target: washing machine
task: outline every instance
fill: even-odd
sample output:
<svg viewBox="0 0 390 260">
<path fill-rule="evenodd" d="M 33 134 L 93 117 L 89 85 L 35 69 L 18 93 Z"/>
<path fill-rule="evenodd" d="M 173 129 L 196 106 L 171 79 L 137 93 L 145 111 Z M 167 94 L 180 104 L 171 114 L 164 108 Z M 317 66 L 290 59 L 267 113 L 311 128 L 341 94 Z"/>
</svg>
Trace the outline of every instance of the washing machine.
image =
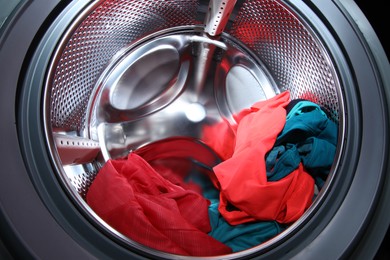
<svg viewBox="0 0 390 260">
<path fill-rule="evenodd" d="M 381 27 L 371 27 L 378 24 L 379 10 L 370 11 L 363 3 L 350 0 L 209 0 L 79 0 L 0 1 L 0 35 L 1 125 L 0 238 L 0 259 L 195 259 L 190 255 L 159 250 L 128 236 L 113 225 L 88 203 L 88 195 L 101 170 L 110 161 L 122 158 L 135 151 L 150 158 L 174 154 L 195 158 L 197 165 L 214 166 L 216 160 L 204 144 L 205 140 L 202 130 L 207 126 L 224 122 L 234 125 L 236 114 L 260 100 L 265 102 L 288 92 L 292 99 L 304 99 L 317 103 L 337 127 L 337 142 L 329 173 L 311 203 L 299 217 L 270 239 L 246 249 L 224 254 L 206 255 L 206 259 L 370 259 L 388 256 L 385 237 L 390 221 L 389 123 L 390 69 Z M 116 192 L 108 190 L 105 196 Z"/>
</svg>

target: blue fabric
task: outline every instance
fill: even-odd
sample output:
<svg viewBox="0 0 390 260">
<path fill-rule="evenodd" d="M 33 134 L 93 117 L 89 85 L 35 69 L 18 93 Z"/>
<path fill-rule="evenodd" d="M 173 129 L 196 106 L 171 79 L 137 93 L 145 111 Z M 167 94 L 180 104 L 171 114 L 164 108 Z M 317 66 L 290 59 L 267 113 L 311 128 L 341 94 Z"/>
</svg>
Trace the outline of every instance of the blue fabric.
<svg viewBox="0 0 390 260">
<path fill-rule="evenodd" d="M 297 168 L 301 162 L 312 176 L 314 177 L 318 186 L 321 188 L 333 162 L 337 143 L 337 125 L 332 121 L 328 119 L 326 115 L 319 106 L 314 103 L 307 101 L 299 101 L 292 108 L 288 114 L 285 126 L 276 141 L 276 145 L 267 155 L 266 159 L 267 177 L 269 181 L 276 181 L 281 179 L 286 176 Z M 258 245 L 274 237 L 284 230 L 283 226 L 274 221 L 254 222 L 232 226 L 226 222 L 218 210 L 219 202 L 219 191 L 215 188 L 206 174 L 191 176 L 191 180 L 199 185 L 202 189 L 204 197 L 210 200 L 209 213 L 210 222 L 212 230 L 209 235 L 228 246 L 235 252 L 245 250 Z"/>
<path fill-rule="evenodd" d="M 287 144 L 286 146 L 281 145 L 273 148 L 266 158 L 266 165 L 267 177 L 268 181 L 277 181 L 285 177 L 296 169 L 297 169 L 301 160 L 296 146 L 291 144 Z"/>
<path fill-rule="evenodd" d="M 281 133 L 278 137 L 276 141 L 276 145 L 280 144 L 293 143 L 299 143 L 304 141 L 310 137 L 316 137 L 320 139 L 326 140 L 333 144 L 337 144 L 337 125 L 332 121 L 327 118 L 324 114 L 317 110 L 312 110 L 312 111 L 293 116 L 288 120 L 287 120 L 284 128 Z"/>
<path fill-rule="evenodd" d="M 207 174 L 214 174 L 211 167 L 198 163 L 200 162 L 195 162 L 196 164 L 202 168 L 203 168 L 202 171 L 196 171 L 189 174 L 185 179 L 186 182 L 191 182 L 196 184 L 201 188 L 203 197 L 209 200 L 218 199 L 219 199 L 219 190 L 215 188 L 213 184 Z"/>
<path fill-rule="evenodd" d="M 333 162 L 335 150 L 335 145 L 326 140 L 310 137 L 304 142 L 299 145 L 298 150 L 304 164 L 306 168 L 319 171 L 320 172 L 324 172 L 331 167 Z"/>
<path fill-rule="evenodd" d="M 336 152 L 338 128 L 336 123 L 330 120 L 321 108 L 315 103 L 308 101 L 299 101 L 295 105 L 288 114 L 284 128 L 278 136 L 274 147 L 268 154 L 266 160 L 268 181 L 275 181 L 279 180 L 297 168 L 301 161 L 305 168 L 315 179 L 317 187 L 321 188 L 330 170 Z"/>
<path fill-rule="evenodd" d="M 283 226 L 274 221 L 262 222 L 255 222 L 237 225 L 233 226 L 226 222 L 218 210 L 219 202 L 219 190 L 215 188 L 209 178 L 206 174 L 195 174 L 191 176 L 191 181 L 200 186 L 202 190 L 202 194 L 205 198 L 209 199 L 211 203 L 208 209 L 211 227 L 211 231 L 209 235 L 231 248 L 233 252 L 245 250 L 258 245 L 276 236 L 283 230 Z"/>
<path fill-rule="evenodd" d="M 209 212 L 210 222 L 212 230 L 209 235 L 228 246 L 235 252 L 245 250 L 258 245 L 276 236 L 283 230 L 281 225 L 274 221 L 260 222 L 256 222 L 232 226 L 226 222 L 218 210 L 219 202 L 218 198 L 211 201 L 211 205 L 209 207 Z"/>
<path fill-rule="evenodd" d="M 323 116 L 327 117 L 325 113 L 321 108 L 321 107 L 314 103 L 309 101 L 303 100 L 298 101 L 288 113 L 286 117 L 286 120 L 288 120 L 292 117 L 300 115 L 314 110 L 318 110 L 319 112 L 323 114 Z"/>
</svg>

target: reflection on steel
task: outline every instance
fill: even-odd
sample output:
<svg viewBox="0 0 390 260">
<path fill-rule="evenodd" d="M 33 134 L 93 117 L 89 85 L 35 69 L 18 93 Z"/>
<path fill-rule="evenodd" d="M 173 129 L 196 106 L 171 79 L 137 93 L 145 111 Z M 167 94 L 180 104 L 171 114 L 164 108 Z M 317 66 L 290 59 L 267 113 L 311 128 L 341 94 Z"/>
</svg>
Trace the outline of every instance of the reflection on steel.
<svg viewBox="0 0 390 260">
<path fill-rule="evenodd" d="M 235 113 L 259 100 L 263 100 L 274 96 L 278 91 L 269 74 L 257 59 L 253 57 L 226 35 L 221 37 L 219 41 L 211 39 L 204 35 L 202 31 L 195 28 L 183 28 L 179 31 L 169 32 L 146 39 L 142 43 L 129 47 L 123 54 L 113 61 L 102 74 L 91 99 L 87 121 L 91 138 L 100 142 L 104 159 L 116 158 L 125 156 L 131 151 L 143 144 L 175 136 L 180 136 L 201 139 L 202 135 L 201 131 L 204 126 L 209 125 L 225 120 L 231 120 Z M 219 59 L 214 59 L 214 55 L 209 58 L 210 67 L 204 80 L 202 90 L 199 92 L 198 71 L 198 63 L 205 58 L 198 54 L 199 46 L 212 46 L 223 53 Z"/>
<path fill-rule="evenodd" d="M 108 226 L 85 205 L 85 194 L 102 164 L 109 159 L 126 156 L 130 152 L 138 152 L 145 156 L 166 155 L 167 147 L 173 145 L 175 154 L 187 155 L 193 150 L 193 157 L 206 152 L 202 130 L 223 121 L 234 125 L 234 114 L 260 100 L 264 100 L 288 89 L 294 98 L 305 98 L 320 104 L 343 129 L 343 99 L 337 70 L 318 36 L 302 18 L 283 1 L 273 0 L 220 1 L 214 0 L 203 6 L 205 1 L 191 0 L 164 1 L 160 0 L 128 1 L 116 1 L 96 0 L 76 17 L 69 17 L 69 21 L 74 21 L 64 35 L 53 56 L 45 86 L 44 117 L 48 119 L 45 124 L 49 147 L 57 173 L 77 203 L 97 219 L 98 224 L 105 227 L 111 234 L 142 250 L 151 250 L 134 243 Z M 84 143 L 88 146 L 73 146 L 73 141 Z M 71 145 L 65 145 L 59 140 L 69 140 Z M 198 165 L 204 165 L 204 157 Z M 270 241 L 258 247 L 266 247 Z"/>
<path fill-rule="evenodd" d="M 148 162 L 167 159 L 178 158 L 189 160 L 203 166 L 207 168 L 211 168 L 221 162 L 221 160 L 216 153 L 205 144 L 197 139 L 185 137 L 172 137 L 170 138 L 164 139 L 144 145 L 134 151 L 136 153 L 144 158 Z"/>
<path fill-rule="evenodd" d="M 209 8 L 205 20 L 205 32 L 211 36 L 215 36 L 219 35 L 223 32 L 236 3 L 236 0 L 211 0 L 209 4 Z"/>
<path fill-rule="evenodd" d="M 54 136 L 55 144 L 59 154 L 61 160 L 63 165 L 82 164 L 89 163 L 95 160 L 100 150 L 99 142 L 77 136 L 74 136 L 66 134 L 61 134 L 55 133 Z"/>
</svg>

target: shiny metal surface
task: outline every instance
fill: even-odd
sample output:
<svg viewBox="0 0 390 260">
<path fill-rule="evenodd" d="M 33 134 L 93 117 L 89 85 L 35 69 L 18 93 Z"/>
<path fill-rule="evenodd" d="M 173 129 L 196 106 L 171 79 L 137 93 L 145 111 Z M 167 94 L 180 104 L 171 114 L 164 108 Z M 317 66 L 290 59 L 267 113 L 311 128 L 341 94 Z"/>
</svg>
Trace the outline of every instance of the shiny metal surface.
<svg viewBox="0 0 390 260">
<path fill-rule="evenodd" d="M 113 61 L 111 66 L 104 71 L 97 85 L 90 107 L 91 115 L 87 120 L 91 138 L 99 141 L 104 149 L 104 158 L 116 158 L 124 156 L 130 151 L 143 144 L 174 136 L 183 136 L 196 138 L 202 140 L 202 128 L 207 125 L 211 125 L 231 117 L 242 109 L 250 106 L 254 101 L 263 100 L 275 95 L 277 89 L 262 66 L 249 54 L 237 48 L 232 40 L 227 37 L 222 37 L 223 41 L 214 41 L 192 29 L 172 33 L 166 32 L 158 38 L 155 34 L 152 39 L 145 39 L 140 45 L 132 46 L 117 60 Z M 198 60 L 204 58 L 198 55 L 192 55 L 198 46 L 203 44 L 212 45 L 225 53 L 224 58 L 216 62 L 211 56 L 210 67 L 201 92 L 199 91 L 197 78 Z M 243 87 L 239 91 L 234 86 L 239 82 Z"/>
<path fill-rule="evenodd" d="M 205 27 L 204 31 L 211 36 L 215 36 L 220 35 L 224 31 L 225 27 L 229 20 L 229 17 L 233 10 L 237 0 L 211 0 L 209 4 L 209 8 L 205 20 Z"/>
<path fill-rule="evenodd" d="M 208 9 L 205 16 L 204 23 L 203 36 L 212 38 L 218 41 L 228 22 L 233 9 L 236 2 L 236 0 L 210 0 L 209 4 Z M 194 64 L 195 68 L 193 72 L 194 76 L 194 85 L 196 96 L 200 94 L 203 91 L 209 70 L 217 47 L 213 44 L 209 44 L 205 41 L 203 44 L 199 44 L 195 54 L 198 58 L 196 59 Z M 194 99 L 193 101 L 195 102 L 198 100 Z"/>
<path fill-rule="evenodd" d="M 100 151 L 100 147 L 99 143 L 90 139 L 85 138 L 78 136 L 74 136 L 67 134 L 54 133 L 53 135 L 59 156 L 63 165 L 80 164 L 85 164 L 94 161 Z"/>
<path fill-rule="evenodd" d="M 297 14 L 281 1 L 267 0 L 252 0 L 244 2 L 233 24 L 230 32 L 232 36 L 243 42 L 257 54 L 272 73 L 274 79 L 281 91 L 288 90 L 291 92 L 293 98 L 303 98 L 311 100 L 321 105 L 331 116 L 335 121 L 339 121 L 341 102 L 341 93 L 336 71 L 326 50 L 309 26 L 302 22 Z"/>
<path fill-rule="evenodd" d="M 51 122 L 54 127 L 63 129 L 67 131 L 79 130 L 83 127 L 86 114 L 85 110 L 95 83 L 110 59 L 119 52 L 122 48 L 141 37 L 160 30 L 185 24 L 194 24 L 198 2 L 194 0 L 170 1 L 171 2 L 150 0 L 144 1 L 93 1 L 96 5 L 84 19 L 76 28 L 64 37 L 68 38 L 61 50 L 54 72 L 50 94 L 51 104 Z"/>
<path fill-rule="evenodd" d="M 233 15 L 229 16 L 230 11 L 222 15 L 229 20 L 215 21 L 207 15 L 208 8 L 193 0 L 171 1 L 136 1 L 116 0 L 112 1 L 94 1 L 89 8 L 69 29 L 57 51 L 48 72 L 49 76 L 45 87 L 46 107 L 44 113 L 49 120 L 47 125 L 48 139 L 52 140 L 51 153 L 59 155 L 53 161 L 75 201 L 88 211 L 84 199 L 87 191 L 102 164 L 109 159 L 122 157 L 131 152 L 139 152 L 152 157 L 160 153 L 164 155 L 172 140 L 179 140 L 184 147 L 175 144 L 173 153 L 187 155 L 195 143 L 194 152 L 209 148 L 203 146 L 203 128 L 225 120 L 235 125 L 234 114 L 258 101 L 267 99 L 289 89 L 293 98 L 305 98 L 320 104 L 343 129 L 343 96 L 335 67 L 326 49 L 309 25 L 284 2 L 277 0 L 248 0 L 234 6 Z M 206 34 L 214 22 L 221 28 L 228 28 L 223 32 L 216 30 L 216 38 Z M 64 146 L 59 140 L 76 141 L 77 145 Z M 128 243 L 133 244 L 114 230 L 111 233 Z M 164 151 L 159 150 L 155 147 L 164 147 Z M 209 166 L 214 163 L 206 160 Z"/>
</svg>

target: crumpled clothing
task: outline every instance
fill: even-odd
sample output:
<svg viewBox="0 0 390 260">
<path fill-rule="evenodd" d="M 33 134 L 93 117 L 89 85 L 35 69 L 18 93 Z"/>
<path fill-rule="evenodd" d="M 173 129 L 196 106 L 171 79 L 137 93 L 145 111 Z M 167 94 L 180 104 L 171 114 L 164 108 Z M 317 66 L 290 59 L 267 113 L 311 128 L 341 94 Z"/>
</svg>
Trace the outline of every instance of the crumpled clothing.
<svg viewBox="0 0 390 260">
<path fill-rule="evenodd" d="M 197 174 L 192 176 L 191 181 L 197 184 L 202 191 L 204 197 L 210 200 L 209 213 L 211 228 L 209 235 L 228 246 L 232 249 L 233 252 L 237 252 L 251 248 L 260 244 L 274 237 L 284 230 L 286 228 L 275 221 L 263 221 L 253 222 L 236 225 L 231 225 L 223 218 L 218 209 L 219 205 L 219 191 L 212 182 L 209 174 Z"/>
<path fill-rule="evenodd" d="M 137 242 L 158 250 L 175 254 L 197 256 L 209 256 L 227 254 L 232 250 L 207 234 L 211 229 L 208 214 L 209 201 L 196 192 L 171 183 L 154 170 L 144 159 L 134 153 L 130 153 L 127 159 L 108 161 L 102 168 L 87 193 L 87 202 L 90 206 L 101 218 L 118 231 Z"/>
<path fill-rule="evenodd" d="M 288 113 L 286 117 L 286 121 L 292 118 L 293 117 L 301 115 L 304 113 L 310 112 L 315 110 L 320 113 L 320 117 L 327 117 L 326 113 L 322 110 L 320 106 L 310 101 L 302 99 L 298 99 L 291 102 L 290 102 L 289 106 L 292 106 L 290 110 L 287 109 Z"/>
<path fill-rule="evenodd" d="M 232 249 L 233 252 L 237 252 L 251 248 L 265 242 L 270 239 L 274 237 L 283 231 L 283 227 L 275 221 L 262 221 L 247 223 L 236 225 L 230 225 L 222 216 L 218 210 L 219 204 L 219 200 L 218 199 L 214 200 L 211 200 L 211 204 L 209 207 L 209 214 L 212 230 L 209 235 L 228 246 Z"/>
<path fill-rule="evenodd" d="M 222 161 L 226 160 L 232 157 L 234 150 L 236 135 L 236 129 L 237 125 L 233 125 L 226 120 L 216 123 L 218 124 L 207 125 L 203 126 L 202 135 L 201 139 L 210 147 L 212 147 L 216 154 L 220 157 Z M 239 119 L 239 117 L 236 118 Z"/>
<path fill-rule="evenodd" d="M 267 157 L 267 173 L 270 181 L 274 181 L 284 177 L 288 170 L 298 166 L 301 161 L 308 172 L 316 181 L 316 185 L 321 188 L 329 172 L 333 162 L 336 151 L 337 141 L 337 125 L 327 117 L 326 113 L 316 104 L 309 101 L 299 101 L 295 105 L 287 115 L 286 119 L 286 123 L 282 131 L 279 135 L 276 141 L 275 146 L 269 153 Z"/>
<path fill-rule="evenodd" d="M 297 169 L 301 161 L 297 148 L 293 144 L 288 144 L 285 146 L 281 145 L 273 148 L 266 157 L 266 161 L 267 181 L 277 181 L 285 177 L 296 169 Z"/>
<path fill-rule="evenodd" d="M 275 146 L 277 146 L 283 143 L 296 143 L 301 142 L 307 139 L 308 137 L 313 136 L 324 140 L 328 140 L 331 144 L 336 145 L 337 143 L 337 125 L 332 121 L 326 115 L 317 104 L 310 102 L 304 102 L 307 104 L 301 107 L 301 101 L 295 105 L 301 108 L 297 111 L 293 108 L 288 115 L 288 121 L 287 119 L 282 133 L 278 137 Z"/>
<path fill-rule="evenodd" d="M 314 180 L 305 170 L 301 163 L 296 169 L 287 176 L 278 181 L 272 182 L 267 181 L 267 175 L 265 158 L 267 153 L 272 150 L 278 135 L 283 130 L 286 120 L 286 112 L 285 107 L 290 103 L 290 94 L 286 91 L 270 99 L 256 103 L 249 109 L 244 110 L 236 117 L 237 125 L 230 128 L 232 134 L 220 136 L 234 136 L 235 140 L 229 140 L 228 143 L 235 143 L 234 150 L 232 156 L 213 168 L 220 186 L 220 201 L 219 210 L 222 215 L 231 225 L 235 225 L 259 220 L 266 221 L 274 220 L 280 223 L 290 223 L 296 221 L 311 204 L 314 193 Z"/>
</svg>

